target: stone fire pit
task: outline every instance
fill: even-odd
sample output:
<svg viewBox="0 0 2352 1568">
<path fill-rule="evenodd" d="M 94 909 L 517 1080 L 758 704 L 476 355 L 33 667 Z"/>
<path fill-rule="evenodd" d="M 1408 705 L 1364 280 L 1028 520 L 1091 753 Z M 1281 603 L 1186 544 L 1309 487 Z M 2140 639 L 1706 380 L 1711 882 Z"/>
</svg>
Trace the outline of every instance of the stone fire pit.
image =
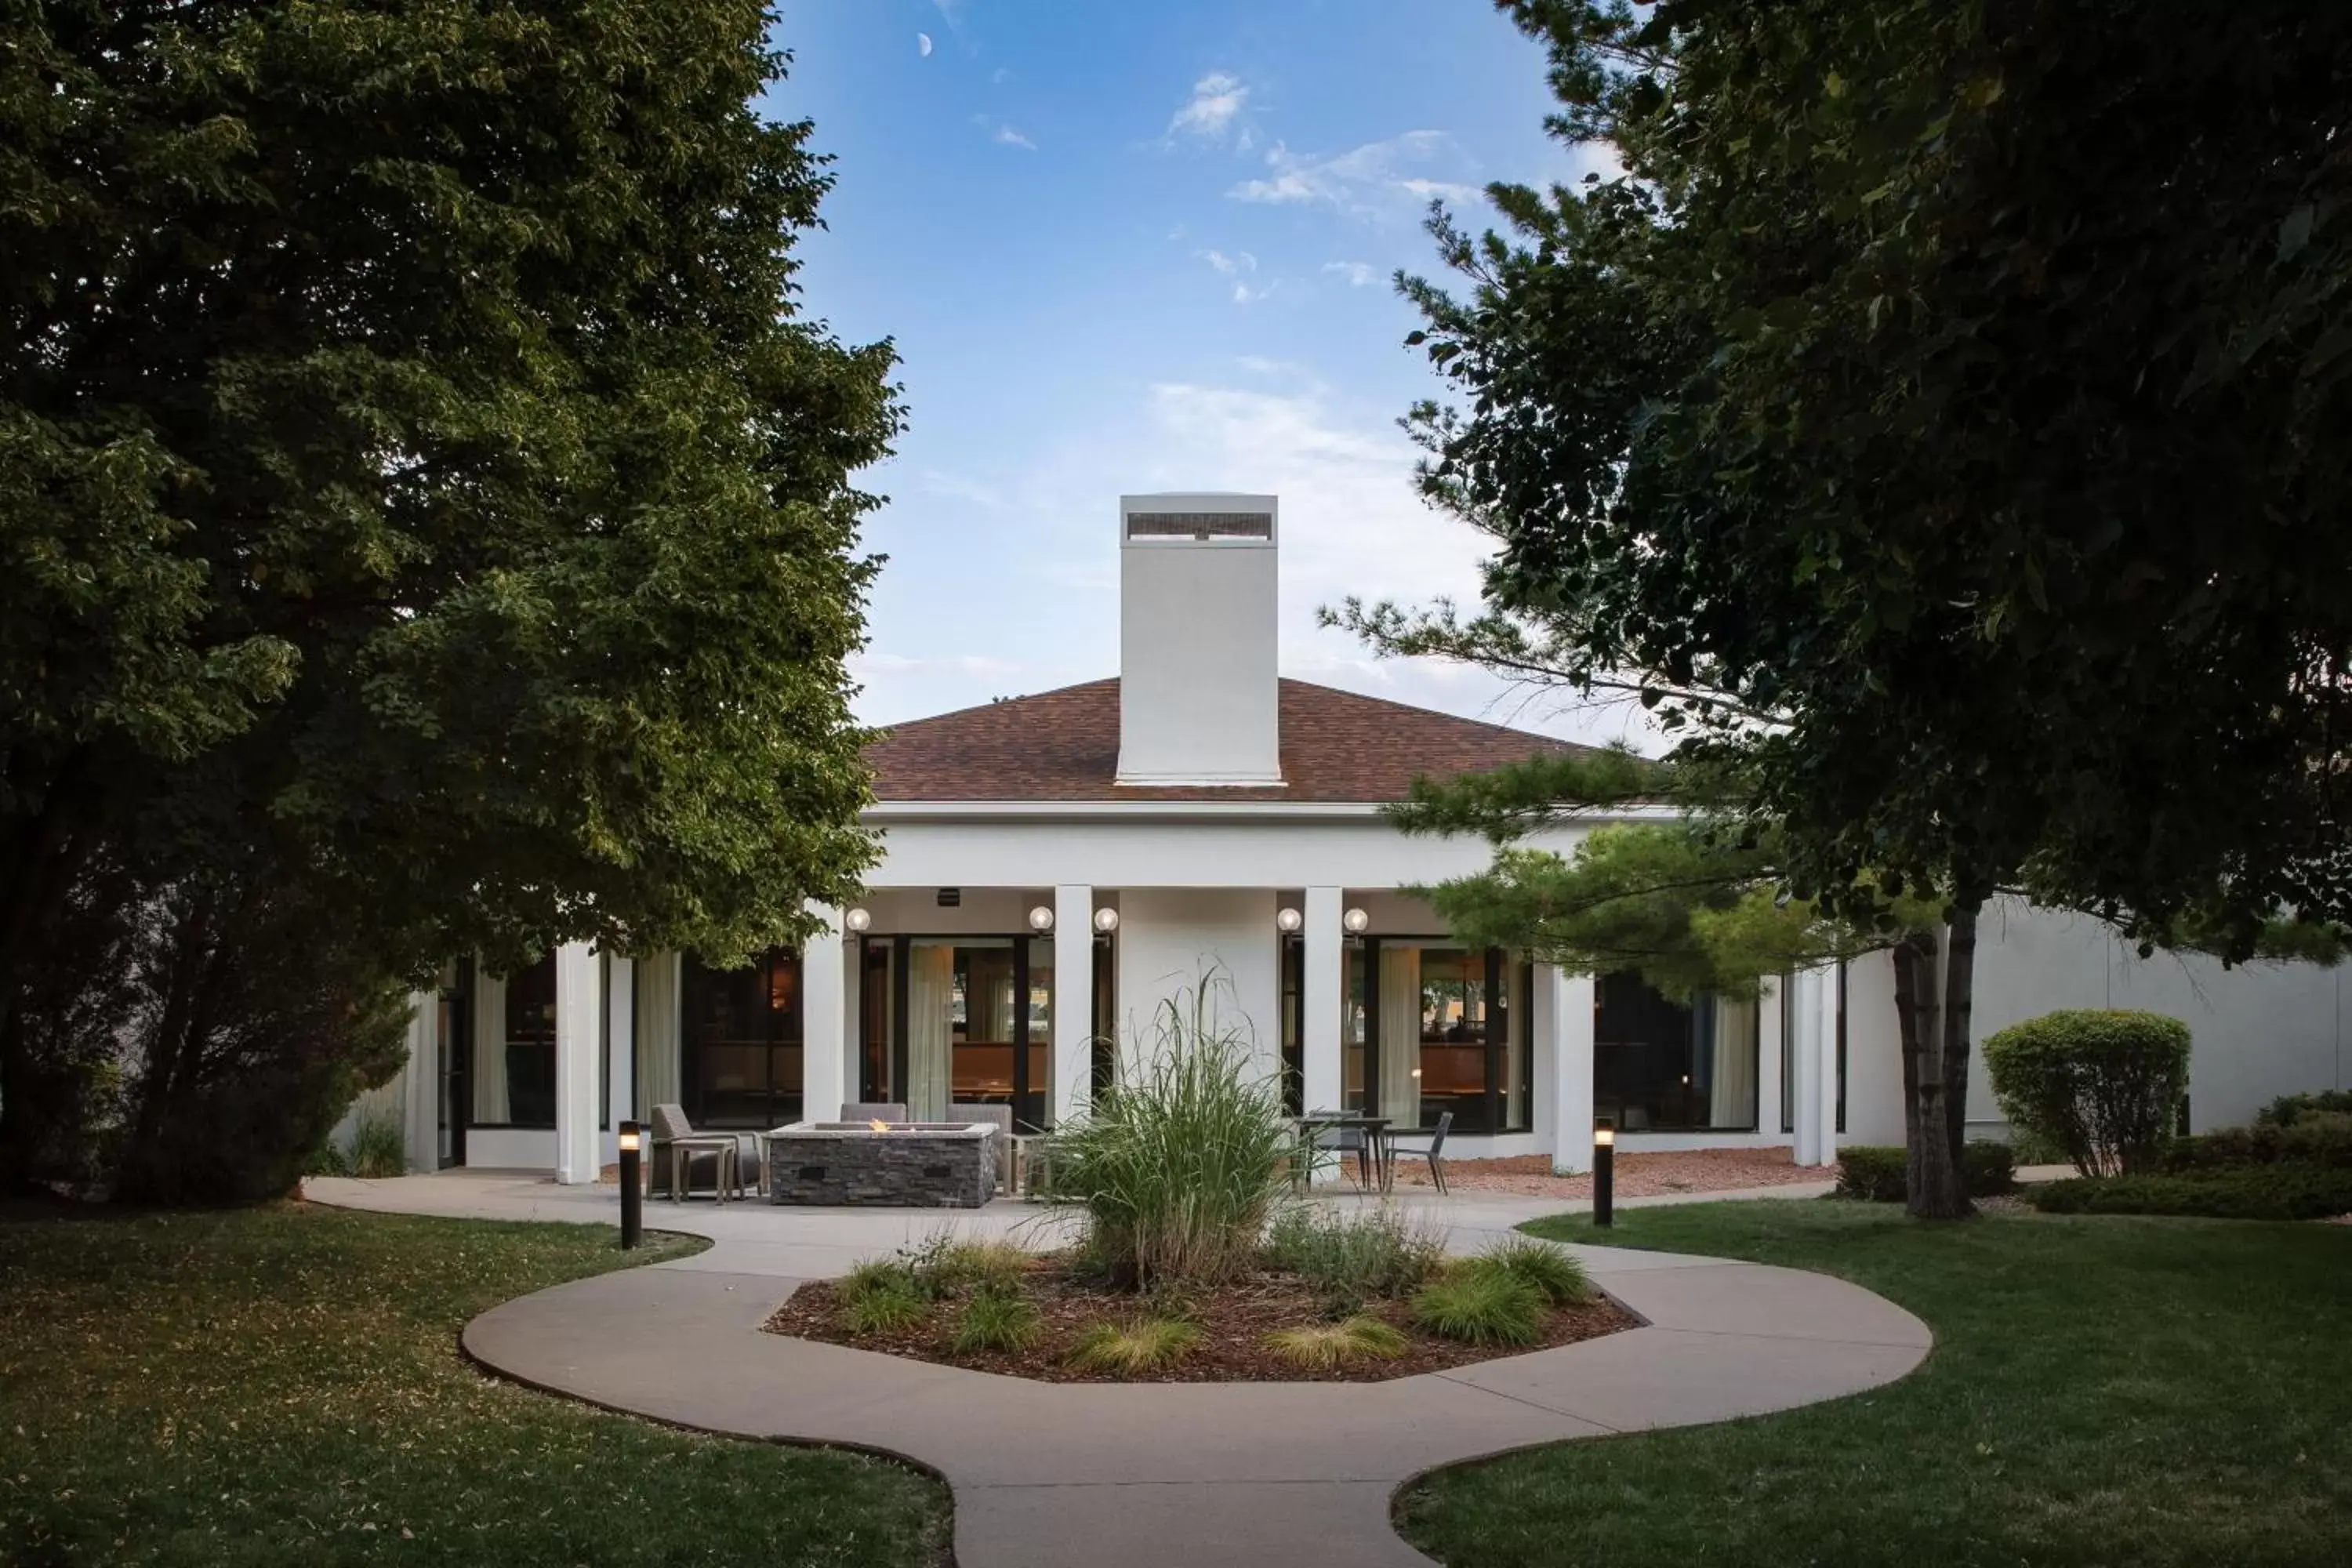
<svg viewBox="0 0 2352 1568">
<path fill-rule="evenodd" d="M 994 1140 L 999 1130 L 990 1122 L 799 1122 L 763 1133 L 770 1202 L 782 1205 L 980 1207 L 992 1197 L 1000 1152 Z"/>
</svg>

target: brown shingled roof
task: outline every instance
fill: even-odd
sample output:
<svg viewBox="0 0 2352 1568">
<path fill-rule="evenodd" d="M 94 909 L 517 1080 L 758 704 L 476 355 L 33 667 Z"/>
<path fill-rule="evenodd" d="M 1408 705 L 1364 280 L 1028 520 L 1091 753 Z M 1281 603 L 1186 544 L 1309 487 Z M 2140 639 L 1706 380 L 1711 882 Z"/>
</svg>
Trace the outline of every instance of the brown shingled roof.
<svg viewBox="0 0 2352 1568">
<path fill-rule="evenodd" d="M 1280 757 L 1285 786 L 1121 786 L 1115 784 L 1119 731 L 1118 680 L 1111 678 L 896 725 L 866 749 L 880 801 L 1265 801 L 1383 803 L 1403 799 L 1415 776 L 1448 777 L 1581 747 L 1531 733 L 1288 679 L 1279 682 Z"/>
</svg>

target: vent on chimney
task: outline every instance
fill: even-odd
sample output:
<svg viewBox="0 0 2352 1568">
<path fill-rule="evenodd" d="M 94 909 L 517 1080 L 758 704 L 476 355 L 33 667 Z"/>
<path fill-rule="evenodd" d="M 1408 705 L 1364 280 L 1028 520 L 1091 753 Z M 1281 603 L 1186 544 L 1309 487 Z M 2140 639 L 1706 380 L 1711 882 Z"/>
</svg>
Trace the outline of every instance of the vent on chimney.
<svg viewBox="0 0 2352 1568">
<path fill-rule="evenodd" d="M 1199 541 L 1224 538 L 1269 541 L 1273 538 L 1274 519 L 1270 512 L 1219 511 L 1139 511 L 1126 514 L 1128 539 L 1163 538 L 1187 538 Z"/>
</svg>

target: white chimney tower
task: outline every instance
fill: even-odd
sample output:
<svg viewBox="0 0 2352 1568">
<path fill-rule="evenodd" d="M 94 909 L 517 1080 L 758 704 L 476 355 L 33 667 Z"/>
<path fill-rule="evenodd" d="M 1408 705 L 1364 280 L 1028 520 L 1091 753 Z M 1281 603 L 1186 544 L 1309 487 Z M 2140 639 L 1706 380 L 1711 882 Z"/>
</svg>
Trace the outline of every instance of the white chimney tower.
<svg viewBox="0 0 2352 1568">
<path fill-rule="evenodd" d="M 1277 499 L 1270 494 L 1173 493 L 1121 497 L 1121 624 L 1119 784 L 1266 785 L 1281 784 L 1278 737 L 1277 608 Z"/>
</svg>

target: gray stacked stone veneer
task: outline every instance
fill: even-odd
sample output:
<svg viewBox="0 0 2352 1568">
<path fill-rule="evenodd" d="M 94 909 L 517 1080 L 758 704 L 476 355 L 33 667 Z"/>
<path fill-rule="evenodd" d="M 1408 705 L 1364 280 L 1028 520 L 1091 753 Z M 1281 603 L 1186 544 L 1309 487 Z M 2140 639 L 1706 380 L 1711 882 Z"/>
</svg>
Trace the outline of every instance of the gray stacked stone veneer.
<svg viewBox="0 0 2352 1568">
<path fill-rule="evenodd" d="M 981 1206 L 992 1198 L 1000 1155 L 995 1127 L 986 1123 L 893 1123 L 889 1131 L 877 1131 L 867 1123 L 803 1121 L 764 1133 L 770 1202 L 780 1205 L 852 1206 Z"/>
</svg>

